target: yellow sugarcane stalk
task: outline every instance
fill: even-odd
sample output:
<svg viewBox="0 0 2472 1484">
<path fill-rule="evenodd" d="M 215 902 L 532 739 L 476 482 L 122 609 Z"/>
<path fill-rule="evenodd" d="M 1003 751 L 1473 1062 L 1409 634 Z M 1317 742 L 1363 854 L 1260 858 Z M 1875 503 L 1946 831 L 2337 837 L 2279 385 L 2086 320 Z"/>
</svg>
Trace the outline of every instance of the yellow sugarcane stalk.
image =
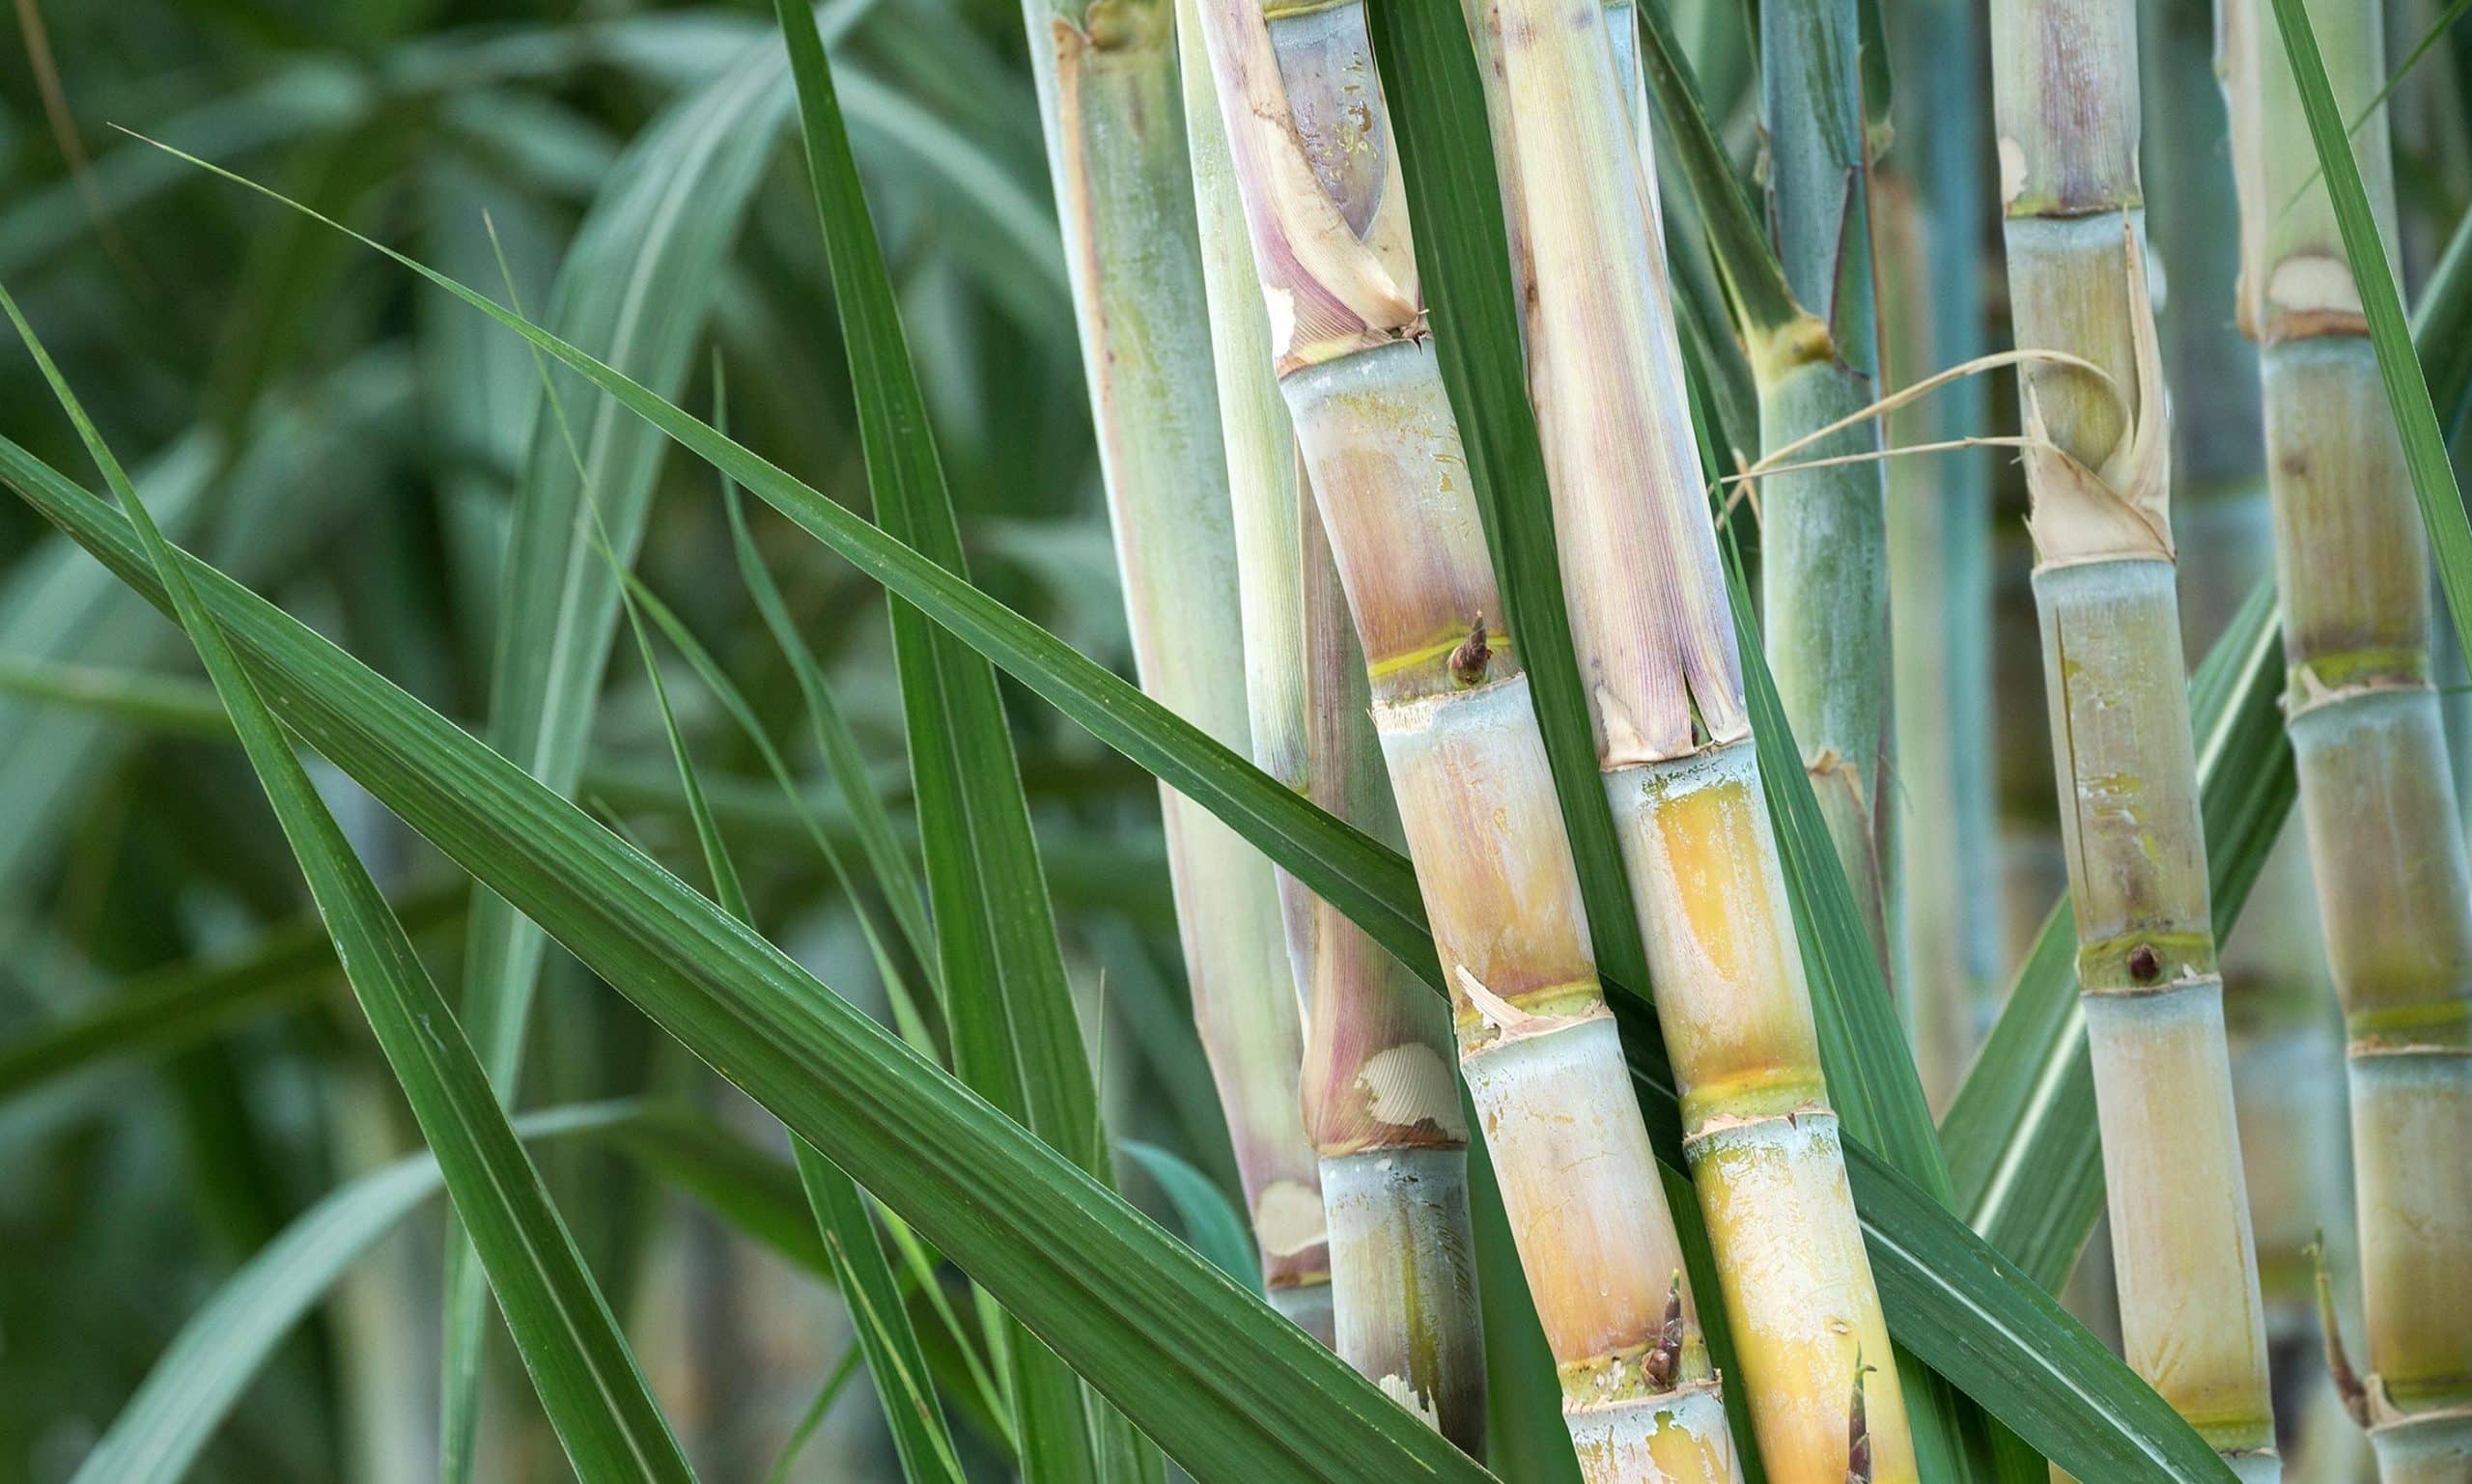
<svg viewBox="0 0 2472 1484">
<path fill-rule="evenodd" d="M 1599 10 L 1565 0 L 1477 0 L 1472 11 L 1525 279 L 1531 390 L 1542 437 L 1575 650 L 1590 702 L 1598 752 L 1651 962 L 1659 1017 L 1682 1095 L 1686 1146 L 1709 1234 L 1764 1468 L 1781 1484 L 1915 1479 L 1916 1468 L 1898 1386 L 1866 1379 L 1891 1353 L 1821 1077 L 1812 1011 L 1743 701 L 1730 617 L 1702 490 L 1662 248 L 1652 157 L 1643 147 L 1618 48 Z"/>
<path fill-rule="evenodd" d="M 1497 1170 L 1532 1299 L 1560 1372 L 1565 1415 L 1585 1475 L 1592 1481 L 1721 1480 L 1737 1477 L 1722 1407 L 1683 1274 L 1679 1247 L 1594 965 L 1573 862 L 1513 637 L 1502 629 L 1503 609 L 1455 423 L 1424 328 L 1403 195 L 1361 3 L 1263 10 L 1257 0 L 1201 0 L 1198 8 L 1271 324 L 1274 359 L 1363 653 L 1373 717 L 1452 998 L 1460 1063 Z"/>
</svg>

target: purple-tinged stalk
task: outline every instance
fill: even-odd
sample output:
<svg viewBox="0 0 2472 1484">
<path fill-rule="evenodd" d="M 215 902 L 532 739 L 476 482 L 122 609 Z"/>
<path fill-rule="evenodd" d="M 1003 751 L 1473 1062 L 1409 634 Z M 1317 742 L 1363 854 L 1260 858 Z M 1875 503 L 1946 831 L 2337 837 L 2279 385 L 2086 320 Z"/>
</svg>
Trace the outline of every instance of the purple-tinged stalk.
<svg viewBox="0 0 2472 1484">
<path fill-rule="evenodd" d="M 1514 638 L 1502 629 L 1503 611 L 1455 421 L 1424 328 L 1404 200 L 1361 2 L 1265 10 L 1257 0 L 1200 0 L 1199 13 L 1268 313 L 1273 358 L 1365 659 L 1371 712 L 1451 994 L 1459 1058 L 1499 1179 L 1531 1297 L 1558 1364 L 1567 1420 L 1584 1474 L 1593 1482 L 1736 1478 L 1722 1404 L 1684 1280 L 1678 1241 L 1597 975 L 1575 868 Z"/>
<path fill-rule="evenodd" d="M 1898 1386 L 1869 1382 L 1864 1358 L 1891 1354 L 1822 1078 L 1811 1000 L 1756 761 L 1728 600 L 1702 490 L 1661 238 L 1653 159 L 1634 123 L 1634 94 L 1600 9 L 1571 0 L 1480 0 L 1472 9 L 1524 288 L 1530 378 L 1550 485 L 1567 606 L 1604 778 L 1650 960 L 1658 1014 L 1682 1097 L 1685 1144 L 1714 1253 L 1745 1393 L 1767 1476 L 1781 1484 L 1913 1481 L 1917 1470 Z"/>
<path fill-rule="evenodd" d="M 1404 968 L 1338 912 L 1282 872 L 1278 877 L 1290 960 L 1306 1024 L 1301 1091 L 1306 1133 L 1319 1159 L 1328 1218 L 1336 1347 L 1343 1358 L 1471 1454 L 1481 1456 L 1487 1413 L 1483 1341 L 1467 1190 L 1467 1129 L 1452 1067 L 1449 1016 Z M 1325 536 L 1301 475 L 1293 431 L 1274 375 L 1271 334 L 1198 23 L 1187 4 L 1180 18 L 1180 48 L 1200 241 L 1240 573 L 1252 753 L 1259 766 L 1322 807 L 1394 842 L 1399 829 L 1371 720 L 1364 670 Z"/>
</svg>

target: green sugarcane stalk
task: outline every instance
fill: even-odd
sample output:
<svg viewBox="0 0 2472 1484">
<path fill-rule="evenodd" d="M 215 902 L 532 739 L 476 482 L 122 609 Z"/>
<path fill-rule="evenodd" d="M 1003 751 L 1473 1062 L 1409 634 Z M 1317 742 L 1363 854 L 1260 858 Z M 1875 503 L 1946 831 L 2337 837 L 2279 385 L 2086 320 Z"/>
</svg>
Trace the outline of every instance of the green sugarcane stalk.
<svg viewBox="0 0 2472 1484">
<path fill-rule="evenodd" d="M 1362 4 L 1263 8 L 1258 0 L 1201 0 L 1198 9 L 1268 312 L 1280 384 L 1364 656 L 1371 712 L 1452 999 L 1461 1071 L 1478 1114 L 1531 1292 L 1560 1376 L 1565 1416 L 1584 1475 L 1592 1481 L 1735 1479 L 1731 1443 L 1661 1184 L 1594 965 L 1575 866 L 1514 639 L 1509 634 L 1458 431 L 1425 330 L 1404 198 Z"/>
<path fill-rule="evenodd" d="M 1992 9 L 1996 121 L 2014 326 L 2019 345 L 2069 352 L 2104 369 L 2107 378 L 2045 363 L 2022 376 L 2037 603 L 2065 845 L 2079 946 L 2077 961 L 2098 1102 L 2126 1359 L 2248 1479 L 2277 1477 L 2261 1302 L 2235 1123 L 2181 654 L 2170 514 L 2170 419 L 2140 235 L 2136 10 L 2129 0 L 1997 0 Z"/>
<path fill-rule="evenodd" d="M 2346 1022 L 2368 1366 L 2351 1397 L 2389 1484 L 2472 1478 L 2472 895 L 2431 672 L 2427 547 L 2355 287 L 2273 18 L 2251 0 L 2226 0 L 2218 38 L 2242 210 L 2241 322 L 2261 344 L 2266 452 L 2290 680 L 2285 704 L 2330 966 Z M 2358 111 L 2386 76 L 2381 14 L 2375 6 L 2315 4 L 2308 9 L 2340 106 Z M 2390 146 L 2382 114 L 2360 130 L 2355 147 L 2385 241 L 2396 239 Z"/>
<path fill-rule="evenodd" d="M 2238 216 L 2222 98 L 2214 86 L 2214 17 L 2211 0 L 2170 0 L 2142 9 L 2141 53 L 2149 118 L 2149 236 L 2170 285 L 2158 312 L 2167 379 L 2173 387 L 2177 527 L 2205 560 L 2182 574 L 2179 602 L 2188 661 L 2194 665 L 2272 566 L 2273 540 L 2264 471 L 2256 350 L 2237 327 Z M 2309 1402 L 2328 1382 L 2317 1330 L 2314 1245 L 2347 1202 L 2348 1171 L 2343 1144 L 2339 1041 L 2318 966 L 2324 962 L 2300 828 L 2283 831 L 2261 872 L 2239 930 L 2222 945 L 2225 978 L 2241 989 L 2226 1005 L 2235 1098 L 2260 1269 L 2279 1440 L 2289 1477 L 2308 1449 Z"/>
<path fill-rule="evenodd" d="M 2005 963 L 1992 811 L 1992 462 L 1986 451 L 1891 461 L 1887 467 L 1896 766 L 1885 815 L 1896 820 L 1901 997 L 1924 1087 L 1935 1110 L 1944 1110 L 1973 1060 Z M 1918 0 L 1886 8 L 1898 71 L 1898 140 L 1874 174 L 1871 194 L 1881 245 L 1882 342 L 1888 384 L 1900 387 L 1985 353 L 1989 335 L 1975 285 L 1985 267 L 1979 230 L 1986 209 L 1989 113 L 1980 9 L 1971 0 Z M 1940 442 L 1979 434 L 1989 426 L 1989 390 L 1980 378 L 1969 378 L 1890 416 L 1890 440 L 1898 445 Z"/>
<path fill-rule="evenodd" d="M 1449 1017 L 1406 968 L 1284 871 L 1278 877 L 1294 981 L 1306 1021 L 1302 1094 L 1306 1132 L 1318 1157 L 1328 1216 L 1337 1352 L 1470 1454 L 1481 1457 L 1486 1422 L 1485 1358 L 1467 1186 L 1467 1132 L 1452 1070 Z M 1364 670 L 1325 536 L 1300 475 L 1294 433 L 1275 378 L 1271 335 L 1197 16 L 1187 0 L 1178 15 L 1185 104 L 1240 574 L 1252 757 L 1268 771 L 1326 809 L 1394 842 L 1400 832 L 1371 722 Z"/>
<path fill-rule="evenodd" d="M 1203 294 L 1170 0 L 1025 0 L 1028 33 L 1137 666 L 1144 691 L 1232 747 L 1245 748 L 1250 737 L 1235 550 Z M 1268 1290 L 1277 1306 L 1326 1341 L 1331 1338 L 1327 1225 L 1316 1159 L 1303 1129 L 1297 1089 L 1304 1032 L 1282 943 L 1278 888 L 1269 863 L 1207 811 L 1162 788 L 1169 863 L 1195 1018 L 1228 1125 Z"/>
<path fill-rule="evenodd" d="M 1762 621 L 1768 661 L 1847 877 L 1894 984 L 1895 848 L 1890 770 L 1891 703 L 1890 564 L 1883 468 L 1875 461 L 1766 476 L 1759 483 Z M 1800 332 L 1753 354 L 1763 449 L 1778 449 L 1861 410 L 1876 399 L 1879 354 L 1855 0 L 1771 0 L 1759 7 L 1762 114 L 1777 253 L 1793 297 L 1811 314 Z M 1795 462 L 1874 452 L 1880 447 L 1879 424 L 1867 419 L 1797 453 Z"/>
</svg>

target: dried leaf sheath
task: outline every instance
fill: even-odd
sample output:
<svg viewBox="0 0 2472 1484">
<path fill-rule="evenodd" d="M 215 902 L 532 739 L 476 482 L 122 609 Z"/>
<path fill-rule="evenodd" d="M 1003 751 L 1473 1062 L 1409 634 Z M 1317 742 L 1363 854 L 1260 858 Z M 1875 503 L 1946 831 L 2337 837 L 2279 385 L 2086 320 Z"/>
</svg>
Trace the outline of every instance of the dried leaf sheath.
<svg viewBox="0 0 2472 1484">
<path fill-rule="evenodd" d="M 2428 547 L 2332 206 L 2321 182 L 2274 18 L 2251 0 L 2227 0 L 2219 39 L 2243 217 L 2241 322 L 2261 341 L 2269 476 L 2289 676 L 2286 704 L 2330 966 L 2346 1017 L 2367 1350 L 2362 1406 L 2387 1484 L 2431 1484 L 2472 1476 L 2472 899 L 2429 652 Z M 2309 7 L 2339 105 L 2357 112 L 2386 76 L 2381 18 L 2374 7 Z M 2357 137 L 2358 159 L 2384 237 L 2395 235 L 2386 120 L 2381 112 Z"/>
<path fill-rule="evenodd" d="M 1472 1454 L 1482 1453 L 1486 1401 L 1483 1344 L 1466 1185 L 1466 1129 L 1451 1063 L 1448 1015 L 1407 971 L 1353 924 L 1283 872 L 1278 878 L 1291 966 L 1307 1022 L 1301 1093 L 1306 1134 L 1320 1159 L 1330 1233 L 1336 1344 L 1340 1355 Z M 1273 376 L 1269 330 L 1205 52 L 1188 4 L 1179 39 L 1200 238 L 1241 578 L 1247 680 L 1254 758 L 1269 771 L 1323 807 L 1393 839 L 1398 829 L 1370 720 L 1364 674 L 1317 513 L 1306 508 L 1290 422 Z"/>
<path fill-rule="evenodd" d="M 1653 166 L 1631 130 L 1626 91 L 1601 16 L 1567 0 L 1492 0 L 1477 11 L 1519 238 L 1527 246 L 1530 365 L 1574 637 L 1590 690 L 1605 778 L 1653 969 L 1659 1016 L 1683 1097 L 1686 1145 L 1715 1253 L 1741 1369 L 1728 1381 L 1747 1393 L 1768 1476 L 1784 1484 L 1840 1484 L 1850 1472 L 1854 1408 L 1866 1411 L 1869 1479 L 1913 1480 L 1916 1469 L 1897 1386 L 1860 1384 L 1864 1358 L 1891 1354 L 1821 1078 L 1810 999 L 1748 733 L 1728 609 L 1701 488 L 1657 220 Z"/>
<path fill-rule="evenodd" d="M 1228 128 L 1288 406 L 1364 653 L 1375 722 L 1453 999 L 1461 1060 L 1502 1184 L 1526 1275 L 1561 1375 L 1567 1419 L 1590 1479 L 1731 1478 L 1730 1442 L 1679 1278 L 1680 1251 L 1596 976 L 1575 873 L 1514 639 L 1501 630 L 1501 603 L 1450 408 L 1421 329 L 1402 201 L 1360 6 L 1267 16 L 1250 0 L 1206 0 L 1201 18 Z"/>
<path fill-rule="evenodd" d="M 1115 542 L 1139 676 L 1147 692 L 1232 746 L 1248 740 L 1237 577 L 1177 82 L 1172 14 L 1166 0 L 1113 3 L 1088 14 L 1027 0 L 1026 13 Z M 1196 1019 L 1225 1113 L 1272 1298 L 1301 1322 L 1328 1337 L 1327 1253 L 1318 1169 L 1296 1109 L 1302 1025 L 1280 942 L 1278 893 L 1269 864 L 1208 812 L 1163 789 L 1170 868 Z"/>
<path fill-rule="evenodd" d="M 2126 1359 L 2247 1478 L 2277 1477 L 2260 1287 L 2234 1122 L 2175 594 L 2168 410 L 2138 224 L 2135 9 L 2123 0 L 1999 0 L 1992 9 L 1995 96 L 2015 335 L 2019 345 L 2069 351 L 2106 369 L 2110 379 L 2047 365 L 2023 377 L 2035 579 L 2065 847 L 2079 941 L 2078 964 L 2102 1129 Z"/>
</svg>

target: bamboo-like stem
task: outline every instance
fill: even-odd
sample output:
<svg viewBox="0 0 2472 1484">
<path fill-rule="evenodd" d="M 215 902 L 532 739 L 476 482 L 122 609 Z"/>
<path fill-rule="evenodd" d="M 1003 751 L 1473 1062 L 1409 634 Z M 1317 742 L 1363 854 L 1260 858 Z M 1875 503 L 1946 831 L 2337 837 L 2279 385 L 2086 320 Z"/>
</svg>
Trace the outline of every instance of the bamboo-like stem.
<svg viewBox="0 0 2472 1484">
<path fill-rule="evenodd" d="M 1481 1456 L 1486 1421 L 1485 1359 L 1467 1187 L 1467 1131 L 1451 1065 L 1448 1013 L 1354 924 L 1283 872 L 1278 875 L 1290 959 L 1306 1023 L 1301 1096 L 1306 1134 L 1319 1158 L 1329 1219 L 1336 1345 L 1341 1356 L 1473 1455 Z M 1319 518 L 1301 481 L 1293 431 L 1274 376 L 1271 336 L 1197 17 L 1186 0 L 1179 4 L 1180 52 L 1200 239 L 1238 551 L 1253 758 L 1267 770 L 1321 806 L 1389 840 L 1400 834 L 1371 724 L 1364 670 Z"/>
<path fill-rule="evenodd" d="M 1549 477 L 1564 587 L 1603 772 L 1650 960 L 1658 1013 L 1682 1096 L 1684 1134 L 1763 1465 L 1778 1484 L 1914 1480 L 1917 1468 L 1886 1330 L 1852 1205 L 1776 846 L 1756 770 L 1730 615 L 1701 486 L 1664 255 L 1652 155 L 1626 121 L 1630 94 L 1599 9 L 1574 0 L 1480 0 L 1475 29 L 1497 97 L 1491 109 L 1527 277 L 1530 382 Z"/>
<path fill-rule="evenodd" d="M 1231 747 L 1250 741 L 1237 574 L 1194 215 L 1170 0 L 1024 0 L 1137 667 L 1145 691 Z M 1327 1229 L 1316 1159 L 1303 1130 L 1297 1092 L 1303 1027 L 1282 943 L 1278 888 L 1269 863 L 1210 813 L 1162 789 L 1169 864 L 1195 1018 L 1229 1128 L 1268 1290 L 1278 1306 L 1327 1341 L 1331 1338 Z"/>
<path fill-rule="evenodd" d="M 2273 17 L 2252 0 L 2226 0 L 2219 40 L 2242 204 L 2242 322 L 2261 344 L 2266 446 L 2290 680 L 2285 702 L 2330 966 L 2346 1025 L 2368 1367 L 2357 1399 L 2388 1484 L 2472 1478 L 2472 896 L 2430 663 L 2428 550 L 2340 234 L 2322 183 L 2308 183 L 2315 158 Z M 2357 111 L 2385 79 L 2381 12 L 2375 6 L 2315 4 L 2309 8 L 2340 106 Z M 2357 154 L 2387 241 L 2394 241 L 2393 182 L 2383 115 L 2356 137 Z"/>
<path fill-rule="evenodd" d="M 1280 381 L 1366 661 L 1372 713 L 1452 998 L 1461 1067 L 1479 1117 L 1534 1302 L 1560 1375 L 1565 1413 L 1584 1475 L 1595 1482 L 1737 1478 L 1722 1406 L 1683 1274 L 1680 1248 L 1596 973 L 1578 882 L 1526 680 L 1508 633 L 1457 429 L 1423 325 L 1404 203 L 1361 4 L 1265 14 L 1258 0 L 1201 0 L 1201 18 L 1269 313 Z"/>
<path fill-rule="evenodd" d="M 2169 0 L 2141 8 L 2141 61 L 2148 109 L 2148 235 L 2170 286 L 2158 315 L 2167 382 L 2172 386 L 2176 528 L 2206 559 L 2182 574 L 2179 590 L 2185 659 L 2194 666 L 2272 566 L 2272 521 L 2266 491 L 2256 351 L 2234 323 L 2240 238 L 2222 98 L 2214 87 L 2214 17 L 2211 0 Z M 2262 866 L 2238 930 L 2223 943 L 2223 973 L 2240 991 L 2227 1001 L 2227 1024 L 2246 1184 L 2258 1253 L 2280 1451 L 2291 1477 L 2304 1451 L 2309 1400 L 2329 1385 L 2318 1330 L 2314 1243 L 2346 1205 L 2337 1030 L 2321 982 L 2324 951 L 2317 927 L 2302 832 L 2296 825 L 2281 832 Z"/>
<path fill-rule="evenodd" d="M 2064 838 L 2079 943 L 2078 969 L 2097 1094 L 2126 1359 L 2248 1479 L 2277 1477 L 2261 1304 L 2233 1108 L 2184 680 L 2169 514 L 2169 416 L 2139 228 L 2137 40 L 2130 0 L 1999 0 L 1992 6 L 1995 106 L 2014 325 L 2018 344 L 2070 351 L 2106 369 L 2114 384 L 2062 366 L 2038 367 L 2023 377 L 2037 597 Z"/>
<path fill-rule="evenodd" d="M 1991 664 L 1991 460 L 1980 451 L 1892 462 L 1888 469 L 1888 537 L 1893 603 L 1895 765 L 1884 816 L 1896 820 L 1901 997 L 1924 1088 L 1934 1109 L 1946 1109 L 1975 1054 L 2005 961 L 1993 830 Z M 1882 349 L 1890 385 L 1903 387 L 1935 371 L 1970 361 L 1989 349 L 1984 316 L 1970 287 L 1980 279 L 1989 113 L 1981 14 L 1974 0 L 1921 0 L 1886 8 L 1898 72 L 1899 139 L 1873 177 L 1872 198 L 1881 240 Z M 1891 440 L 1901 446 L 1970 435 L 1988 428 L 1989 388 L 1970 377 L 1889 419 Z"/>
<path fill-rule="evenodd" d="M 1860 461 L 1761 480 L 1762 625 L 1768 661 L 1837 849 L 1884 966 L 1895 983 L 1896 904 L 1890 755 L 1892 686 L 1888 535 L 1883 464 Z M 1875 400 L 1879 358 L 1855 0 L 1770 0 L 1760 6 L 1762 105 L 1776 245 L 1789 289 L 1811 316 L 1795 335 L 1752 348 L 1763 449 L 1778 449 L 1863 408 Z M 1879 424 L 1867 420 L 1803 451 L 1806 460 L 1872 453 L 1880 447 Z"/>
</svg>

